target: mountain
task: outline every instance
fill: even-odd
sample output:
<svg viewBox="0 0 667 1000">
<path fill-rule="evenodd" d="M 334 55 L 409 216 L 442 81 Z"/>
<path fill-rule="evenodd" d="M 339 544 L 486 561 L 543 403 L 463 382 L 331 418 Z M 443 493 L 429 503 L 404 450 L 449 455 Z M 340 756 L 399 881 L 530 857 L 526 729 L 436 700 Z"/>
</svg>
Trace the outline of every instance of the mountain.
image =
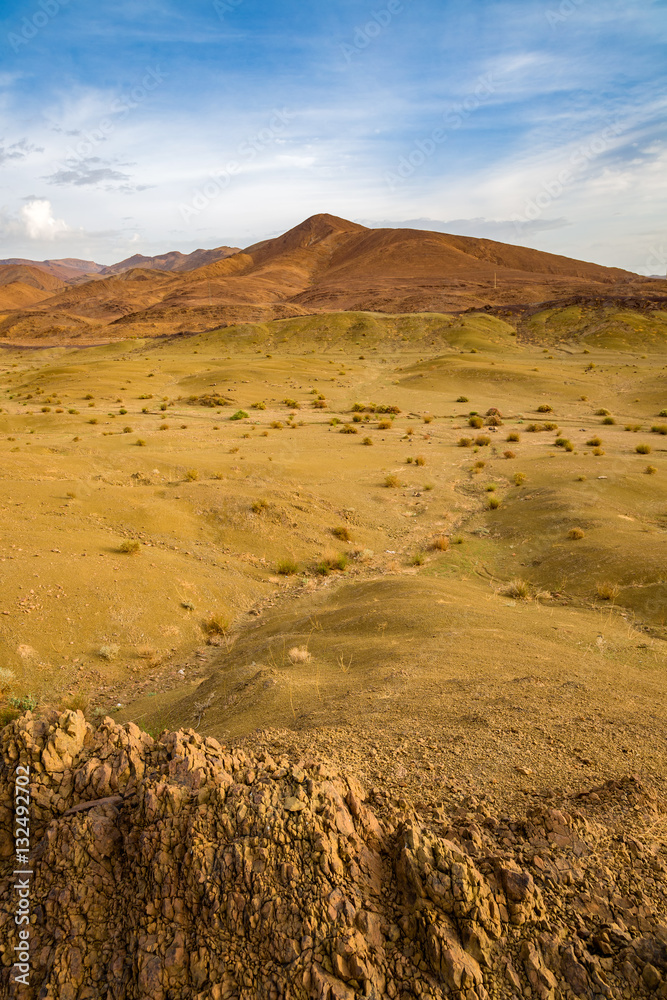
<svg viewBox="0 0 667 1000">
<path fill-rule="evenodd" d="M 91 261 L 87 261 L 71 258 L 37 261 L 19 258 L 9 258 L 0 261 L 0 269 L 9 266 L 25 266 L 36 268 L 64 281 L 81 278 L 81 276 L 92 275 L 102 270 L 103 266 Z"/>
<path fill-rule="evenodd" d="M 111 338 L 208 329 L 241 321 L 259 321 L 334 311 L 369 311 L 389 313 L 448 312 L 488 308 L 503 309 L 578 296 L 603 298 L 646 294 L 656 283 L 631 272 L 494 241 L 412 229 L 373 229 L 323 213 L 312 217 L 285 233 L 239 251 L 226 247 L 185 255 L 174 251 L 154 258 L 137 255 L 108 268 L 101 268 L 91 280 L 78 280 L 6 318 L 0 325 L 0 335 L 11 338 L 49 337 L 51 328 L 62 330 L 62 316 L 67 315 L 79 333 L 89 325 L 90 336 Z"/>
</svg>

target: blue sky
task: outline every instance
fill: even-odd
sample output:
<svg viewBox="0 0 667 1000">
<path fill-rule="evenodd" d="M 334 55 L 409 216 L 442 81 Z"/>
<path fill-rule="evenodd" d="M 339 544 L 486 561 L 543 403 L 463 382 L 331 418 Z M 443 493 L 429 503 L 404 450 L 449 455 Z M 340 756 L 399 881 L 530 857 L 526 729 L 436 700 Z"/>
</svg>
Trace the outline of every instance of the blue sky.
<svg viewBox="0 0 667 1000">
<path fill-rule="evenodd" d="M 250 243 L 283 231 L 315 212 L 329 212 L 370 225 L 409 225 L 493 238 L 648 273 L 667 271 L 667 59 L 667 0 L 465 0 L 330 0 L 325 4 L 255 0 L 124 0 L 97 6 L 78 0 L 1 0 L 0 15 L 0 257 L 81 257 L 108 263 L 133 254 Z"/>
</svg>

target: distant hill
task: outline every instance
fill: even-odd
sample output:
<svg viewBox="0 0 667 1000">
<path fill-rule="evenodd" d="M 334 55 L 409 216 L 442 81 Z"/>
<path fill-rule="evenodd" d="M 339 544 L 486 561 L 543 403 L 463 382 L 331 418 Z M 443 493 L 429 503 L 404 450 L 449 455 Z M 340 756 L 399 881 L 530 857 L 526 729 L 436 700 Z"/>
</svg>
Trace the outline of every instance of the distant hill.
<svg viewBox="0 0 667 1000">
<path fill-rule="evenodd" d="M 52 329 L 62 330 L 62 316 L 76 326 L 78 337 L 89 323 L 91 337 L 149 336 L 186 330 L 195 331 L 238 322 L 254 322 L 336 311 L 360 311 L 385 313 L 458 312 L 468 309 L 508 309 L 576 296 L 599 298 L 647 295 L 656 282 L 627 271 L 495 241 L 412 229 L 372 229 L 325 213 L 312 217 L 285 233 L 239 251 L 225 246 L 183 254 L 176 251 L 153 257 L 138 254 L 109 267 L 100 267 L 87 281 L 81 269 L 91 263 L 79 261 L 44 262 L 31 267 L 79 267 L 78 275 L 46 297 L 4 319 L 2 335 L 9 338 L 49 337 Z"/>
</svg>

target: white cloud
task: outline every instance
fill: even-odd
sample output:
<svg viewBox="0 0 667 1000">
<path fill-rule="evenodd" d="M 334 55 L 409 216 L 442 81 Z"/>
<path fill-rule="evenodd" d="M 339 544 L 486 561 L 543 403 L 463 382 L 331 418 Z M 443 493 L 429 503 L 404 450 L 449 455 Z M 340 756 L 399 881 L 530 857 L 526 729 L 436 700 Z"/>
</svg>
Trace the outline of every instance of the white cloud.
<svg viewBox="0 0 667 1000">
<path fill-rule="evenodd" d="M 57 237 L 69 232 L 69 228 L 64 221 L 54 217 L 51 203 L 45 199 L 33 199 L 23 206 L 20 211 L 20 219 L 26 234 L 32 240 L 53 240 Z"/>
</svg>

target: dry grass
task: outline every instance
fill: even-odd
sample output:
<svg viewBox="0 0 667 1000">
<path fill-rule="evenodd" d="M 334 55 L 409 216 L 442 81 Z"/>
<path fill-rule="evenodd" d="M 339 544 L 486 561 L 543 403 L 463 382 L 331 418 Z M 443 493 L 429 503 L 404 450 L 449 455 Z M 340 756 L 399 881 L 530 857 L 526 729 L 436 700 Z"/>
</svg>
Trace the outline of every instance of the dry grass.
<svg viewBox="0 0 667 1000">
<path fill-rule="evenodd" d="M 211 615 L 202 622 L 202 629 L 208 636 L 218 636 L 227 634 L 230 624 L 230 619 L 225 615 L 220 613 L 216 613 Z"/>
<path fill-rule="evenodd" d="M 333 536 L 342 541 L 349 542 L 353 539 L 350 530 L 345 526 L 337 526 L 332 529 Z"/>
<path fill-rule="evenodd" d="M 434 537 L 431 542 L 431 548 L 434 550 L 443 552 L 448 550 L 450 546 L 450 538 L 441 534 Z"/>
<path fill-rule="evenodd" d="M 295 646 L 288 651 L 288 658 L 292 664 L 303 663 L 309 662 L 312 658 L 312 655 L 307 648 L 303 646 L 299 647 Z"/>
<path fill-rule="evenodd" d="M 402 484 L 400 478 L 394 474 L 389 474 L 385 476 L 383 485 L 387 488 L 399 488 Z"/>
<path fill-rule="evenodd" d="M 618 585 L 608 582 L 601 582 L 596 584 L 596 594 L 598 599 L 606 601 L 615 601 L 619 595 L 620 589 Z"/>
<path fill-rule="evenodd" d="M 530 586 L 524 579 L 516 578 L 508 583 L 500 592 L 504 596 L 518 600 L 527 600 L 530 594 Z"/>
<path fill-rule="evenodd" d="M 125 539 L 120 545 L 118 549 L 119 553 L 128 554 L 139 554 L 141 547 L 139 540 L 129 539 Z"/>
<path fill-rule="evenodd" d="M 279 575 L 288 576 L 295 575 L 298 571 L 298 565 L 292 558 L 284 558 L 277 563 L 276 570 Z"/>
</svg>

